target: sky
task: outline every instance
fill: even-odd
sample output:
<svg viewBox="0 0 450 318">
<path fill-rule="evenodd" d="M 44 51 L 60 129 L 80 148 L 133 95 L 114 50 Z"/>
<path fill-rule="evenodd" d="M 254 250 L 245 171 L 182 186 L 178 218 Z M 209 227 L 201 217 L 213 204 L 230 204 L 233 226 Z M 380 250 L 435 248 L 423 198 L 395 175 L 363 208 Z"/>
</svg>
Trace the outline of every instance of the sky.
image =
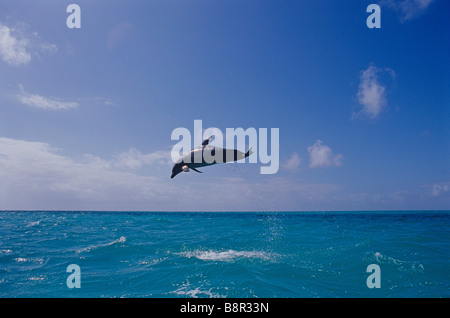
<svg viewBox="0 0 450 318">
<path fill-rule="evenodd" d="M 60 1 L 2 0 L 0 4 L 0 210 L 217 211 L 294 211 L 427 210 L 450 209 L 450 43 L 449 2 L 445 0 L 320 1 L 228 0 L 134 0 L 130 1 L 82 0 Z M 202 168 L 203 175 L 190 171 L 170 180 L 172 166 L 171 151 L 177 141 L 170 138 L 175 128 L 184 127 L 193 133 L 195 120 L 201 120 L 204 128 L 279 128 L 279 170 L 273 174 L 260 174 L 261 162 L 225 164 Z M 370 14 L 366 9 L 372 2 L 380 7 L 380 28 L 368 28 L 366 21 Z M 80 9 L 80 28 L 69 28 L 67 7 L 74 2 Z"/>
</svg>

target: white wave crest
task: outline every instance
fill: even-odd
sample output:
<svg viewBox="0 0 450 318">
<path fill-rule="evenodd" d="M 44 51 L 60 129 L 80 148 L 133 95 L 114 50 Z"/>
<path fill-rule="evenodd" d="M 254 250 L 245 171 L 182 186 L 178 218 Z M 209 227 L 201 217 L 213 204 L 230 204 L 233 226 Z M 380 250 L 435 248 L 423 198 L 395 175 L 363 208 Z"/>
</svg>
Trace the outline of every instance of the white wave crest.
<svg viewBox="0 0 450 318">
<path fill-rule="evenodd" d="M 27 263 L 42 264 L 44 263 L 44 259 L 42 258 L 29 258 L 20 257 L 13 259 L 18 263 Z"/>
<path fill-rule="evenodd" d="M 226 251 L 200 250 L 190 251 L 184 252 L 177 254 L 186 257 L 191 258 L 193 257 L 201 260 L 210 261 L 221 261 L 226 262 L 233 261 L 237 259 L 254 259 L 271 260 L 273 257 L 273 255 L 262 251 L 238 251 L 230 249 Z"/>
<path fill-rule="evenodd" d="M 182 284 L 179 288 L 175 290 L 170 292 L 171 293 L 181 296 L 186 297 L 197 298 L 201 297 L 212 298 L 225 298 L 225 296 L 219 294 L 214 292 L 212 292 L 212 288 L 206 289 L 202 286 L 198 287 L 194 287 L 188 280 L 187 282 Z"/>
<path fill-rule="evenodd" d="M 385 255 L 384 255 L 379 252 L 375 252 L 374 256 L 379 263 L 383 264 L 392 264 L 396 266 L 401 271 L 408 271 L 412 270 L 414 271 L 423 272 L 424 268 L 424 267 L 421 263 L 414 261 L 405 261 L 401 260 Z"/>
<path fill-rule="evenodd" d="M 111 242 L 103 244 L 95 245 L 80 249 L 76 252 L 80 253 L 83 252 L 88 251 L 102 247 L 105 247 L 113 245 L 118 243 L 122 243 L 126 242 L 126 238 L 125 236 L 121 236 L 121 237 Z"/>
</svg>

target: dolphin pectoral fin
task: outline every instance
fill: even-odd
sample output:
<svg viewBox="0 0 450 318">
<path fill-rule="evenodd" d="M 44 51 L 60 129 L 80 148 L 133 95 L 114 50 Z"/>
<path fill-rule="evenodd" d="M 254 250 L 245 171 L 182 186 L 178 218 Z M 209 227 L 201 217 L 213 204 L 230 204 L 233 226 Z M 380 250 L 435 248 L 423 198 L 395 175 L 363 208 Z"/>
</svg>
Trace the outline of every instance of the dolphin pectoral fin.
<svg viewBox="0 0 450 318">
<path fill-rule="evenodd" d="M 190 168 L 193 170 L 199 173 L 202 173 L 202 171 L 200 171 L 195 168 Z"/>
</svg>

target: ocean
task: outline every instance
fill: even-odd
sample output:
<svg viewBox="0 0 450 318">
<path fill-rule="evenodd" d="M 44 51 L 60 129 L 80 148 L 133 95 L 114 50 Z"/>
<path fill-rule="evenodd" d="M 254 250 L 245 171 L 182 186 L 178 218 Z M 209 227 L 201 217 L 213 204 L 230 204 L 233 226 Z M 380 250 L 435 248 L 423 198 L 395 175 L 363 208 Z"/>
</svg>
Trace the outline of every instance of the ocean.
<svg viewBox="0 0 450 318">
<path fill-rule="evenodd" d="M 154 298 L 284 298 L 399 297 L 404 298 L 450 297 L 450 211 L 290 212 L 210 212 L 89 212 L 67 211 L 0 211 L 0 297 L 115 298 L 149 297 Z"/>
</svg>

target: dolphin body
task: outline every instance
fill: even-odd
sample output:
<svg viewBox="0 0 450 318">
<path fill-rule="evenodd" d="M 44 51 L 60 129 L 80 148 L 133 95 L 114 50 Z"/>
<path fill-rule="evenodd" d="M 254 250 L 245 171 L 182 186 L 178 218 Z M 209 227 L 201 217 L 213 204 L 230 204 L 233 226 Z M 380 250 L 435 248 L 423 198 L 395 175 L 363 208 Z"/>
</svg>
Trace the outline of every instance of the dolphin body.
<svg viewBox="0 0 450 318">
<path fill-rule="evenodd" d="M 226 149 L 209 145 L 209 141 L 211 140 L 212 136 L 203 141 L 201 146 L 198 147 L 181 156 L 173 166 L 171 178 L 173 178 L 183 171 L 188 173 L 191 169 L 199 173 L 203 173 L 195 168 L 209 166 L 216 164 L 235 161 L 243 159 L 249 156 L 253 153 L 251 148 L 245 153 L 242 152 L 236 149 Z"/>
</svg>

